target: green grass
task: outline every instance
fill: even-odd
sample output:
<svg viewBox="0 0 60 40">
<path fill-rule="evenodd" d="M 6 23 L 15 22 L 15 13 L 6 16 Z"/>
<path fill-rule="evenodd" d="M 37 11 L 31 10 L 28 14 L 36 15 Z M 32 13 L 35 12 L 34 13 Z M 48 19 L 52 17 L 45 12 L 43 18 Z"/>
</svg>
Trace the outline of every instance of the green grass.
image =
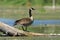
<svg viewBox="0 0 60 40">
<path fill-rule="evenodd" d="M 0 11 L 1 9 L 0 14 L 0 18 L 3 18 L 1 17 L 5 18 L 18 19 L 23 18 L 23 16 L 26 17 L 28 17 L 28 10 L 26 6 L 24 7 L 22 6 L 20 7 L 16 7 L 12 6 L 14 7 L 7 6 L 3 7 L 5 6 L 1 7 L 0 8 L 1 8 Z M 56 10 L 57 11 L 52 10 L 48 9 L 50 10 L 42 9 L 40 8 L 34 7 L 36 10 L 32 12 L 32 14 L 34 18 L 34 19 L 43 20 L 51 20 L 49 19 L 54 20 L 56 20 L 54 19 L 59 20 L 60 18 L 60 13 L 58 9 L 58 11 Z"/>
<path fill-rule="evenodd" d="M 44 25 L 34 26 L 30 25 L 32 26 L 29 26 L 27 30 L 31 32 L 40 33 L 41 33 L 45 34 L 43 33 L 48 34 L 52 33 L 55 34 L 53 33 L 59 34 L 60 32 L 59 33 L 60 29 L 60 25 Z M 22 30 L 22 27 L 18 25 L 14 27 L 16 27 L 17 28 L 21 30 Z M 24 28 L 25 28 L 25 27 L 24 26 Z"/>
<path fill-rule="evenodd" d="M 60 36 L 33 36 L 29 37 L 2 37 L 4 38 L 0 37 L 1 40 L 60 40 Z"/>
<path fill-rule="evenodd" d="M 35 1 L 29 0 L 0 0 L 0 5 L 7 5 L 5 6 L 10 5 L 14 5 L 18 6 L 23 5 L 24 6 L 28 4 L 29 4 L 28 1 L 32 4 L 30 5 L 52 5 L 51 1 L 47 2 L 47 3 L 43 0 L 33 0 Z"/>
</svg>

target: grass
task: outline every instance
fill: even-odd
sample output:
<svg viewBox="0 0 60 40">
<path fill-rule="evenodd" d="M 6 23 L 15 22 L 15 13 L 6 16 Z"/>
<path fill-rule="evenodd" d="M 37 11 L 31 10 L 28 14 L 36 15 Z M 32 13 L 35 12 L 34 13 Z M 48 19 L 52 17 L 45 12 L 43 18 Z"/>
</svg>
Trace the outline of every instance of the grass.
<svg viewBox="0 0 60 40">
<path fill-rule="evenodd" d="M 60 36 L 32 36 L 30 37 L 10 37 L 6 38 L 8 37 L 2 37 L 4 38 L 0 37 L 0 39 L 3 40 L 60 40 Z"/>
<path fill-rule="evenodd" d="M 43 0 L 33 0 L 35 1 L 29 0 L 0 0 L 0 5 L 4 5 L 8 6 L 9 5 L 17 5 L 15 6 L 23 5 L 24 6 L 30 3 L 32 6 L 35 5 L 51 5 L 53 4 L 49 1 L 50 2 L 46 2 Z"/>
<path fill-rule="evenodd" d="M 1 9 L 0 14 L 0 19 L 1 17 L 6 18 L 13 18 L 11 19 L 15 18 L 13 19 L 19 19 L 24 17 L 22 16 L 27 17 L 29 16 L 27 16 L 28 14 L 28 10 L 26 6 L 24 7 L 16 7 L 12 6 L 14 7 L 0 7 L 0 11 Z M 43 20 L 51 20 L 49 19 L 54 20 L 56 20 L 54 19 L 59 20 L 60 18 L 60 12 L 55 11 L 53 10 L 49 10 L 51 9 L 47 10 L 45 9 L 41 10 L 41 8 L 36 8 L 35 6 L 36 10 L 34 11 L 33 12 L 34 19 Z M 58 9 L 58 11 L 59 11 L 59 10 Z M 7 14 L 8 14 L 8 15 L 7 16 Z"/>
<path fill-rule="evenodd" d="M 37 33 L 41 33 L 45 34 L 43 33 L 48 34 L 52 33 L 55 34 L 53 33 L 59 34 L 60 32 L 59 33 L 60 29 L 60 25 L 44 25 L 32 26 L 32 25 L 28 27 L 28 31 Z M 21 30 L 22 30 L 22 27 L 18 25 L 14 27 L 16 27 L 17 28 Z"/>
</svg>

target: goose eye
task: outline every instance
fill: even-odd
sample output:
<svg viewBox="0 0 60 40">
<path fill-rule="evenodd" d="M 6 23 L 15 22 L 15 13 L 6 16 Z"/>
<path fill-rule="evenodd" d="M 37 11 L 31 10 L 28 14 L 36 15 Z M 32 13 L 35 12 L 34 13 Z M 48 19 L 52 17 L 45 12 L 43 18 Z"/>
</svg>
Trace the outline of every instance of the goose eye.
<svg viewBox="0 0 60 40">
<path fill-rule="evenodd" d="M 35 10 L 33 7 L 32 10 Z"/>
</svg>

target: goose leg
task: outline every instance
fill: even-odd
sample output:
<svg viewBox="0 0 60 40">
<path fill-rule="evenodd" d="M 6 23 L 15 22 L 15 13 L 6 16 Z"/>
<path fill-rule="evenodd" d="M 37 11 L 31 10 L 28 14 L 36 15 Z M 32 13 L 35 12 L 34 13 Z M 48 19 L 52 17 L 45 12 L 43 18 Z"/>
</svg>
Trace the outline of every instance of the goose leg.
<svg viewBox="0 0 60 40">
<path fill-rule="evenodd" d="M 24 31 L 24 27 L 22 26 L 23 31 Z"/>
<path fill-rule="evenodd" d="M 29 32 L 27 29 L 27 27 L 26 25 L 25 31 Z"/>
<path fill-rule="evenodd" d="M 27 31 L 27 25 L 25 28 L 25 31 Z"/>
</svg>

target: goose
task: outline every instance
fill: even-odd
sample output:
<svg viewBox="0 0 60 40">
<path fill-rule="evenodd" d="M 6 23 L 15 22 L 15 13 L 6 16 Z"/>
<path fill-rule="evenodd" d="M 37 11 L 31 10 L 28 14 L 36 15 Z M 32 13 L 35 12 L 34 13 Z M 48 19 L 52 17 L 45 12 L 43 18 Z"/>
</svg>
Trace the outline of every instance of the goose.
<svg viewBox="0 0 60 40">
<path fill-rule="evenodd" d="M 31 10 L 36 10 L 34 8 L 30 8 L 29 11 L 29 17 L 27 18 L 23 18 L 15 21 L 14 26 L 18 24 L 21 25 L 22 25 L 22 29 L 23 31 L 27 31 L 27 27 L 32 24 L 34 20 L 31 12 L 33 11 Z M 25 27 L 25 28 L 24 29 L 24 27 Z"/>
</svg>

